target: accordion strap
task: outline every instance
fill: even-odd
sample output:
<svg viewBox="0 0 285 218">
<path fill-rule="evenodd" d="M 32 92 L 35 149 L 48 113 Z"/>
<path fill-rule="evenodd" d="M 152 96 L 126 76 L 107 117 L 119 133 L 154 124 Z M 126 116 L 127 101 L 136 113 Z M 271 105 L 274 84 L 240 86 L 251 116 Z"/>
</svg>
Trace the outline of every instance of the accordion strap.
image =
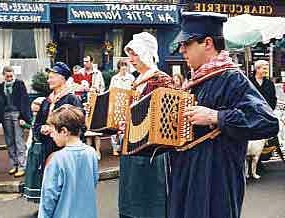
<svg viewBox="0 0 285 218">
<path fill-rule="evenodd" d="M 197 139 L 193 141 L 188 144 L 187 144 L 180 148 L 176 148 L 176 151 L 184 151 L 188 150 L 201 143 L 208 139 L 213 139 L 218 136 L 221 132 L 217 127 L 216 129 L 215 129 L 203 136 L 198 139 Z"/>
</svg>

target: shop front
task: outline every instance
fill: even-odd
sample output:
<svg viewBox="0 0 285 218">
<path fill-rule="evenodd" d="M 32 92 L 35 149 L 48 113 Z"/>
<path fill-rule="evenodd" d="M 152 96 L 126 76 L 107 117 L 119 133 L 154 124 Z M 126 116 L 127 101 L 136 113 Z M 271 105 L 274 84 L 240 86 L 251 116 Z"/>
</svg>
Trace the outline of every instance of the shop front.
<svg viewBox="0 0 285 218">
<path fill-rule="evenodd" d="M 180 0 L 180 4 L 184 6 L 184 10 L 194 12 L 212 12 L 226 14 L 229 16 L 235 16 L 245 14 L 249 14 L 254 16 L 277 17 L 285 17 L 285 6 L 284 1 L 276 0 L 261 0 L 257 1 L 253 0 L 234 0 L 230 1 L 224 0 L 195 0 L 191 1 L 185 0 Z M 270 62 L 270 77 L 274 77 L 281 78 L 281 73 L 285 71 L 284 65 L 282 64 L 282 60 L 285 55 L 284 48 L 281 46 L 275 46 L 279 43 L 272 40 L 271 43 L 265 44 L 260 43 L 255 48 L 232 52 L 232 56 L 237 63 L 241 65 L 241 68 L 245 71 L 250 75 L 254 68 L 254 62 L 257 60 L 262 59 L 266 60 Z"/>
<path fill-rule="evenodd" d="M 92 55 L 94 58 L 94 63 L 101 70 L 105 71 L 114 69 L 118 60 L 122 58 L 126 58 L 123 49 L 127 42 L 131 40 L 133 35 L 140 32 L 145 31 L 149 32 L 156 36 L 159 44 L 160 66 L 165 70 L 165 58 L 169 52 L 168 48 L 175 35 L 179 30 L 179 9 L 177 5 L 161 4 L 140 4 L 130 3 L 126 4 L 116 3 L 112 4 L 95 3 L 93 4 L 66 4 L 63 8 L 52 9 L 53 16 L 58 18 L 53 20 L 53 39 L 58 43 L 58 51 L 57 60 L 66 61 L 71 67 L 78 64 L 82 66 L 82 60 L 85 55 Z M 66 20 L 58 15 L 66 16 Z"/>
</svg>

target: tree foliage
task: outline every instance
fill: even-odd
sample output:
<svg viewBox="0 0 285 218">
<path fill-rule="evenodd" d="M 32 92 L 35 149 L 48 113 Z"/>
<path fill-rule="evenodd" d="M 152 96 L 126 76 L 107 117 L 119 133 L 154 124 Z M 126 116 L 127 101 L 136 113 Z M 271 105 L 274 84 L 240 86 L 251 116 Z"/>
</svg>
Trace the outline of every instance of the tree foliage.
<svg viewBox="0 0 285 218">
<path fill-rule="evenodd" d="M 47 73 L 43 72 L 37 72 L 32 78 L 32 83 L 31 85 L 33 90 L 37 92 L 37 93 L 43 95 L 41 96 L 46 96 L 51 92 L 48 85 L 47 81 L 48 77 Z"/>
</svg>

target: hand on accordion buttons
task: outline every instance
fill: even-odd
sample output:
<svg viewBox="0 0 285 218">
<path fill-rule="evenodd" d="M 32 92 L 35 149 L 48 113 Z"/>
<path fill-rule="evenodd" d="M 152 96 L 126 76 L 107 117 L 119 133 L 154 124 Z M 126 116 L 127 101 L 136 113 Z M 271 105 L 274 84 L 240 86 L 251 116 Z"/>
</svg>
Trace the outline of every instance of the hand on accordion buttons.
<svg viewBox="0 0 285 218">
<path fill-rule="evenodd" d="M 90 112 L 91 108 L 90 109 L 90 104 L 88 103 L 83 103 L 84 109 L 87 114 Z"/>
<path fill-rule="evenodd" d="M 187 108 L 185 112 L 184 116 L 188 118 L 188 119 L 192 125 L 198 125 L 205 126 L 209 125 L 212 126 L 217 124 L 218 120 L 218 111 L 202 106 L 192 106 L 188 108 Z"/>
</svg>

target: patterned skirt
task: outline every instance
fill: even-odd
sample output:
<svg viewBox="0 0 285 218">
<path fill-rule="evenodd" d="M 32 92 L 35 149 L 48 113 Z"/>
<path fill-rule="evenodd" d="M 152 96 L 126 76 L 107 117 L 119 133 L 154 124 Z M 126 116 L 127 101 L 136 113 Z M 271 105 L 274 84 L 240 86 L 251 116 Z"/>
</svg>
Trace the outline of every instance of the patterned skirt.
<svg viewBox="0 0 285 218">
<path fill-rule="evenodd" d="M 34 202 L 39 203 L 40 199 L 42 181 L 43 177 L 42 160 L 42 143 L 38 142 L 34 142 L 29 149 L 28 154 L 26 169 L 26 173 L 24 186 L 23 191 L 23 195 L 26 199 Z"/>
</svg>

